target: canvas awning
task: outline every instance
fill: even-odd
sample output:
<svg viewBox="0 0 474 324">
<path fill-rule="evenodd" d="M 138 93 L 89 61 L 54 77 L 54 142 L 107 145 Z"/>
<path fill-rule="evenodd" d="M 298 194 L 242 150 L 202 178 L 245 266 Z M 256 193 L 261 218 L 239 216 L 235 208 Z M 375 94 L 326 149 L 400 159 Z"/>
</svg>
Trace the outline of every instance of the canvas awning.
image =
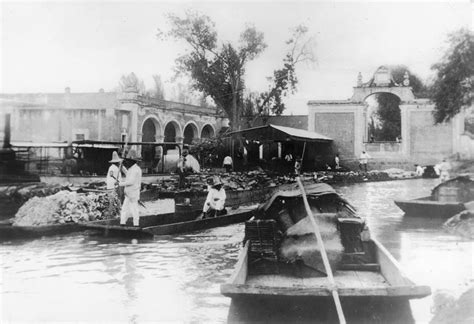
<svg viewBox="0 0 474 324">
<path fill-rule="evenodd" d="M 332 141 L 332 139 L 324 135 L 318 133 L 300 129 L 270 124 L 268 125 L 227 133 L 231 136 L 238 135 L 244 136 L 248 139 L 269 140 L 278 141 L 293 140 L 309 142 L 324 142 L 328 143 Z"/>
</svg>

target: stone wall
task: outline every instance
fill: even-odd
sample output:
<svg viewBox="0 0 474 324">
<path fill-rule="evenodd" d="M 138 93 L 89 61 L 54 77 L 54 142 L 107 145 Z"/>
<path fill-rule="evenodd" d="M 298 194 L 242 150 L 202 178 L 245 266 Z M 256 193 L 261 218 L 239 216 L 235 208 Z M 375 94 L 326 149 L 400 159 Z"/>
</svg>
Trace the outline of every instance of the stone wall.
<svg viewBox="0 0 474 324">
<path fill-rule="evenodd" d="M 435 125 L 432 115 L 432 109 L 419 109 L 409 111 L 409 156 L 412 161 L 424 164 L 430 164 L 437 163 L 442 160 L 442 158 L 450 156 L 453 152 L 453 131 L 451 123 L 447 123 Z"/>
</svg>

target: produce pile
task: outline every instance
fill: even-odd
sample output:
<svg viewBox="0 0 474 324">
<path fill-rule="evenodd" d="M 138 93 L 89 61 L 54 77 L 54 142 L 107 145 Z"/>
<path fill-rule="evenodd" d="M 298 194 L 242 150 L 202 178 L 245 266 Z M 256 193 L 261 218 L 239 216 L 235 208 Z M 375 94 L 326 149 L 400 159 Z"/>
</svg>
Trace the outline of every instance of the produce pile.
<svg viewBox="0 0 474 324">
<path fill-rule="evenodd" d="M 158 183 L 145 185 L 145 189 L 153 189 L 163 193 L 180 191 L 193 192 L 199 192 L 207 190 L 206 180 L 214 175 L 218 175 L 222 180 L 224 189 L 228 191 L 237 190 L 253 190 L 268 187 L 272 187 L 296 182 L 294 177 L 289 175 L 272 174 L 264 171 L 251 171 L 249 172 L 239 172 L 223 173 L 219 174 L 204 172 L 187 176 L 187 182 L 184 189 L 178 189 L 178 177 L 160 181 Z M 354 183 L 372 181 L 383 181 L 411 177 L 412 173 L 406 172 L 401 175 L 399 174 L 393 176 L 387 172 L 381 171 L 359 172 L 345 172 L 320 171 L 311 173 L 302 173 L 301 177 L 303 181 L 326 182 L 331 184 L 338 183 Z"/>
<path fill-rule="evenodd" d="M 96 193 L 80 194 L 68 191 L 61 191 L 53 195 L 45 197 L 34 197 L 29 200 L 20 208 L 16 214 L 13 222 L 13 226 L 33 226 L 57 224 L 71 223 L 72 222 L 77 223 L 115 217 L 117 216 L 120 209 L 120 204 L 118 199 L 114 195 L 103 193 L 98 194 Z"/>
<path fill-rule="evenodd" d="M 28 184 L 14 185 L 6 185 L 0 187 L 0 199 L 17 203 L 21 204 L 33 197 L 43 197 L 51 195 L 56 193 L 64 189 L 64 186 L 58 185 L 54 185 L 43 183 L 26 183 Z"/>
</svg>

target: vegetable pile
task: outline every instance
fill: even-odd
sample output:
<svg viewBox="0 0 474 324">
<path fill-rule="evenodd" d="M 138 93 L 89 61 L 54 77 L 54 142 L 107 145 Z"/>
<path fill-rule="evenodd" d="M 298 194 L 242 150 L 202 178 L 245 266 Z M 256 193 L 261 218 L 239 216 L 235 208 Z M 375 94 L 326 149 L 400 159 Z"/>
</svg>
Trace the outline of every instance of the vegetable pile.
<svg viewBox="0 0 474 324">
<path fill-rule="evenodd" d="M 97 193 L 79 194 L 74 192 L 64 191 L 60 191 L 53 195 L 45 197 L 34 197 L 29 200 L 20 208 L 16 214 L 13 222 L 13 226 L 33 226 L 57 224 L 74 222 L 77 223 L 116 217 L 120 210 L 120 203 L 116 195 L 105 193 L 95 194 Z"/>
</svg>

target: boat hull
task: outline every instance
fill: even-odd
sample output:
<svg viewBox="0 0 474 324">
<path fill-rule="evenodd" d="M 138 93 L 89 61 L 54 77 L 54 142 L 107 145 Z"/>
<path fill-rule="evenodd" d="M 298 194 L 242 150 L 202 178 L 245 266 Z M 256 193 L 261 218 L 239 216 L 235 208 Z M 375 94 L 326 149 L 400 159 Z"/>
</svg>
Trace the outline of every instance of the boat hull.
<svg viewBox="0 0 474 324">
<path fill-rule="evenodd" d="M 264 296 L 247 296 L 232 298 L 227 319 L 227 323 L 339 323 L 336 311 L 332 297 L 300 297 Z M 411 312 L 410 305 L 408 300 L 404 298 L 364 297 L 341 297 L 341 303 L 347 323 L 415 323 Z"/>
<path fill-rule="evenodd" d="M 244 212 L 232 213 L 217 217 L 191 221 L 169 224 L 145 228 L 142 230 L 153 235 L 167 235 L 197 231 L 212 228 L 226 226 L 231 224 L 240 223 L 245 221 L 251 218 L 253 214 L 253 210 L 242 211 Z"/>
<path fill-rule="evenodd" d="M 236 211 L 232 210 L 226 215 L 206 219 L 196 220 L 196 213 L 192 220 L 177 221 L 178 219 L 172 214 L 167 214 L 151 216 L 145 216 L 150 219 L 147 221 L 142 221 L 143 216 L 140 219 L 140 225 L 137 227 L 131 226 L 131 220 L 128 221 L 127 226 L 122 226 L 118 224 L 118 220 L 108 221 L 102 221 L 92 222 L 84 226 L 89 229 L 97 231 L 106 236 L 112 236 L 128 238 L 152 238 L 153 236 L 166 235 L 185 233 L 223 226 L 243 222 L 251 218 L 253 215 L 254 208 L 241 209 Z M 153 221 L 160 224 L 151 225 Z"/>
<path fill-rule="evenodd" d="M 46 236 L 51 236 L 58 235 L 67 234 L 80 231 L 84 229 L 83 224 L 71 223 L 66 223 L 64 224 L 58 224 L 38 226 L 21 226 L 5 225 L 7 224 L 0 225 L 0 240 L 22 239 L 31 238 L 36 238 Z"/>
<path fill-rule="evenodd" d="M 284 273 L 270 274 L 250 274 L 248 255 L 249 243 L 247 242 L 241 252 L 233 274 L 227 282 L 221 285 L 221 294 L 232 298 L 228 316 L 228 322 L 266 322 L 271 323 L 316 322 L 327 323 L 338 322 L 332 294 L 331 285 L 327 277 L 298 277 Z M 348 322 L 405 323 L 413 322 L 409 306 L 409 300 L 415 298 L 422 298 L 431 294 L 430 287 L 417 285 L 407 277 L 400 268 L 397 262 L 377 240 L 372 241 L 379 270 L 337 270 L 334 275 L 335 284 Z"/>
<path fill-rule="evenodd" d="M 394 203 L 404 212 L 406 216 L 428 217 L 431 218 L 448 218 L 464 210 L 465 208 L 464 204 L 460 202 L 440 202 L 427 199 L 430 197 L 425 197 L 417 199 L 409 200 L 395 200 Z"/>
</svg>

